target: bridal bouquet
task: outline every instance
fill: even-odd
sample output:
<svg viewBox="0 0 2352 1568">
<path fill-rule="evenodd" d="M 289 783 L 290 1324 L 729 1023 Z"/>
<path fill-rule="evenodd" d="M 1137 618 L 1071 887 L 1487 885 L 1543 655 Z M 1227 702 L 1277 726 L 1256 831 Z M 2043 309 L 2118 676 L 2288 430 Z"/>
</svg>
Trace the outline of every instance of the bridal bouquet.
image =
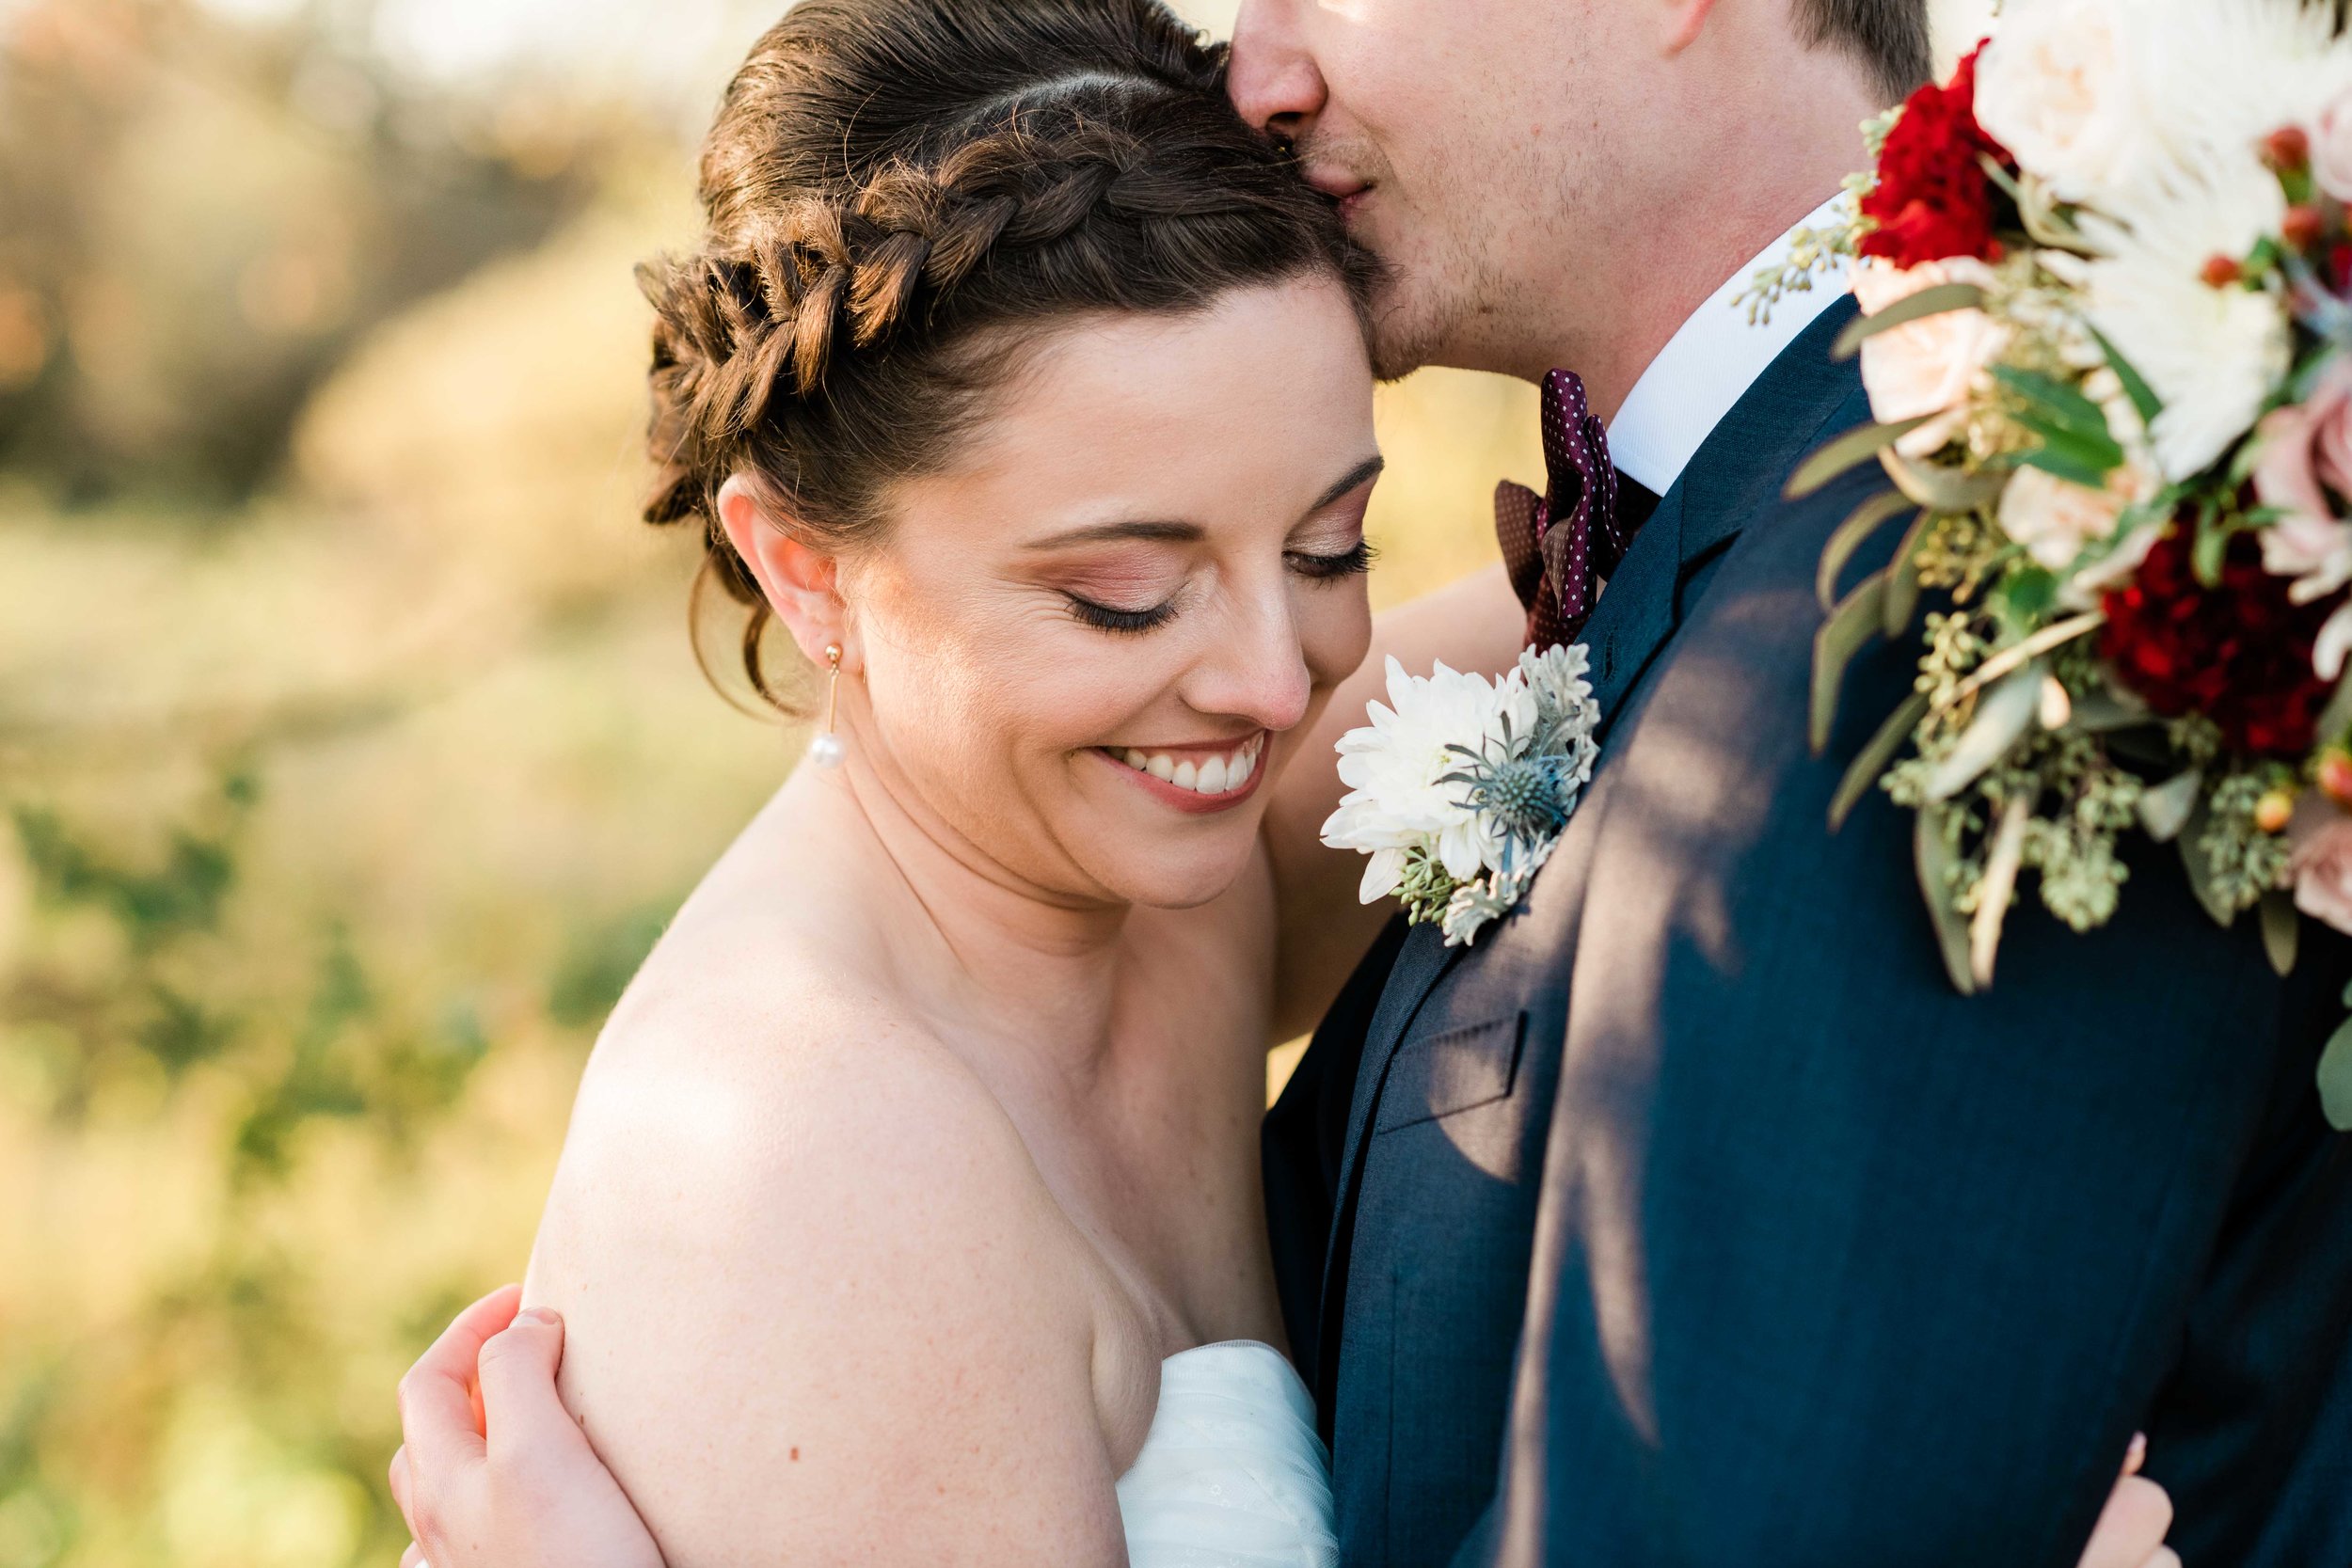
<svg viewBox="0 0 2352 1568">
<path fill-rule="evenodd" d="M 2110 920 L 2128 879 L 2117 846 L 2127 832 L 2176 845 L 2198 899 L 2218 923 L 2255 917 L 2281 974 L 2295 963 L 2299 912 L 2352 933 L 2352 54 L 2336 36 L 2333 5 L 2260 0 L 2013 0 L 1995 35 L 1953 75 L 1867 129 L 1877 167 L 1849 183 L 1849 226 L 1806 238 L 1801 266 L 1849 257 L 1861 310 L 1840 351 L 1856 353 L 1877 422 L 1820 451 L 1790 485 L 1801 494 L 1875 459 L 1893 484 L 1836 532 L 1821 562 L 1812 742 L 1825 745 L 1843 668 L 1868 637 L 1905 635 L 1929 594 L 1916 689 L 1864 749 L 1832 807 L 1836 823 L 1875 784 L 1916 815 L 1916 870 L 1954 983 L 1966 992 L 1991 984 L 2006 915 L 2029 883 L 2050 913 L 2079 932 Z M 2352 1127 L 2352 1023 L 2327 1049 L 2320 1086 L 2331 1121 Z M 1856 550 L 1899 520 L 1905 529 L 1889 567 L 1836 596 Z M 1758 279 L 1762 295 L 1809 282 L 1802 274 Z"/>
</svg>

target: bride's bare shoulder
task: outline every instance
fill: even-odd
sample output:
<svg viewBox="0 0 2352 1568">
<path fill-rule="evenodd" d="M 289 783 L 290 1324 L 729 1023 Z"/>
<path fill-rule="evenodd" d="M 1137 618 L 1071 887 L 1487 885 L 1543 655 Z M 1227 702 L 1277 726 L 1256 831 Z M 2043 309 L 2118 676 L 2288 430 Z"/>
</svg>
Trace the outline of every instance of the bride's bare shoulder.
<svg viewBox="0 0 2352 1568">
<path fill-rule="evenodd" d="M 606 1025 L 583 1074 L 538 1257 L 544 1262 L 562 1223 L 591 1227 L 604 1254 L 627 1234 L 629 1247 L 754 1246 L 779 1212 L 804 1213 L 811 1203 L 861 1208 L 860 1195 L 899 1180 L 930 1181 L 952 1170 L 991 1167 L 996 1190 L 1020 1193 L 1033 1177 L 1025 1148 L 993 1095 L 916 1015 L 897 1002 L 883 977 L 809 950 L 782 932 L 681 922 L 651 958 Z"/>
<path fill-rule="evenodd" d="M 791 1540 L 816 1562 L 888 1544 L 899 1560 L 946 1560 L 976 1507 L 1017 1539 L 1031 1532 L 1067 1548 L 1048 1560 L 1113 1560 L 1118 1523 L 1095 1374 L 1104 1299 L 1093 1266 L 995 1099 L 945 1047 L 880 1000 L 803 988 L 788 1005 L 754 990 L 668 1004 L 654 993 L 615 1020 L 587 1076 L 533 1260 L 531 1292 L 566 1315 L 565 1398 L 677 1562 L 751 1560 L 760 1541 Z M 843 1531 L 837 1554 L 811 1535 Z"/>
</svg>

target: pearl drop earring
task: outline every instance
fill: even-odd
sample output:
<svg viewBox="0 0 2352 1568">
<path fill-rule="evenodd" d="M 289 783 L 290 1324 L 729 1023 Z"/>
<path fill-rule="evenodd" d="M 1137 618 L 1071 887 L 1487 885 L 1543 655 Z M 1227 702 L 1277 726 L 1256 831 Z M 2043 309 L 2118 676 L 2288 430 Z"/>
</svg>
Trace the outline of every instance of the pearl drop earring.
<svg viewBox="0 0 2352 1568">
<path fill-rule="evenodd" d="M 835 732 L 839 683 L 843 650 L 839 644 L 831 644 L 824 650 L 830 668 L 826 720 L 823 731 L 812 739 L 808 752 L 808 758 L 818 767 L 829 769 L 838 768 L 846 757 L 846 745 Z"/>
</svg>

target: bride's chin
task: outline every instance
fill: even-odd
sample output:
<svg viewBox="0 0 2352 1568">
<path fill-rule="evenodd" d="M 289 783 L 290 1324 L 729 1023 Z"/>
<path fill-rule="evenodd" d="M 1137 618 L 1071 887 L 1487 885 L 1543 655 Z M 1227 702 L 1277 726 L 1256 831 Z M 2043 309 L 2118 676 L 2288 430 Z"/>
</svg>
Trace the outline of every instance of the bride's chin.
<svg viewBox="0 0 2352 1568">
<path fill-rule="evenodd" d="M 1230 855 L 1206 856 L 1195 851 L 1157 863 L 1128 853 L 1120 858 L 1124 863 L 1104 867 L 1104 881 L 1117 890 L 1123 901 L 1139 908 L 1179 911 L 1201 908 L 1219 900 L 1239 882 L 1249 865 L 1252 839 Z"/>
</svg>

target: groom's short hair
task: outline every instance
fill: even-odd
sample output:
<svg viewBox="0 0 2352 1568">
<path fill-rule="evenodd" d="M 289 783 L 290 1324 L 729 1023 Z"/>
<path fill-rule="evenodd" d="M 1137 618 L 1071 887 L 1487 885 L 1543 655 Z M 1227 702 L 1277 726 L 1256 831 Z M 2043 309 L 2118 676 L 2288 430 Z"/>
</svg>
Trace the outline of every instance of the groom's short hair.
<svg viewBox="0 0 2352 1568">
<path fill-rule="evenodd" d="M 1933 71 L 1928 0 L 1796 0 L 1796 17 L 1809 46 L 1841 48 L 1867 64 L 1889 104 L 1906 99 Z"/>
</svg>

